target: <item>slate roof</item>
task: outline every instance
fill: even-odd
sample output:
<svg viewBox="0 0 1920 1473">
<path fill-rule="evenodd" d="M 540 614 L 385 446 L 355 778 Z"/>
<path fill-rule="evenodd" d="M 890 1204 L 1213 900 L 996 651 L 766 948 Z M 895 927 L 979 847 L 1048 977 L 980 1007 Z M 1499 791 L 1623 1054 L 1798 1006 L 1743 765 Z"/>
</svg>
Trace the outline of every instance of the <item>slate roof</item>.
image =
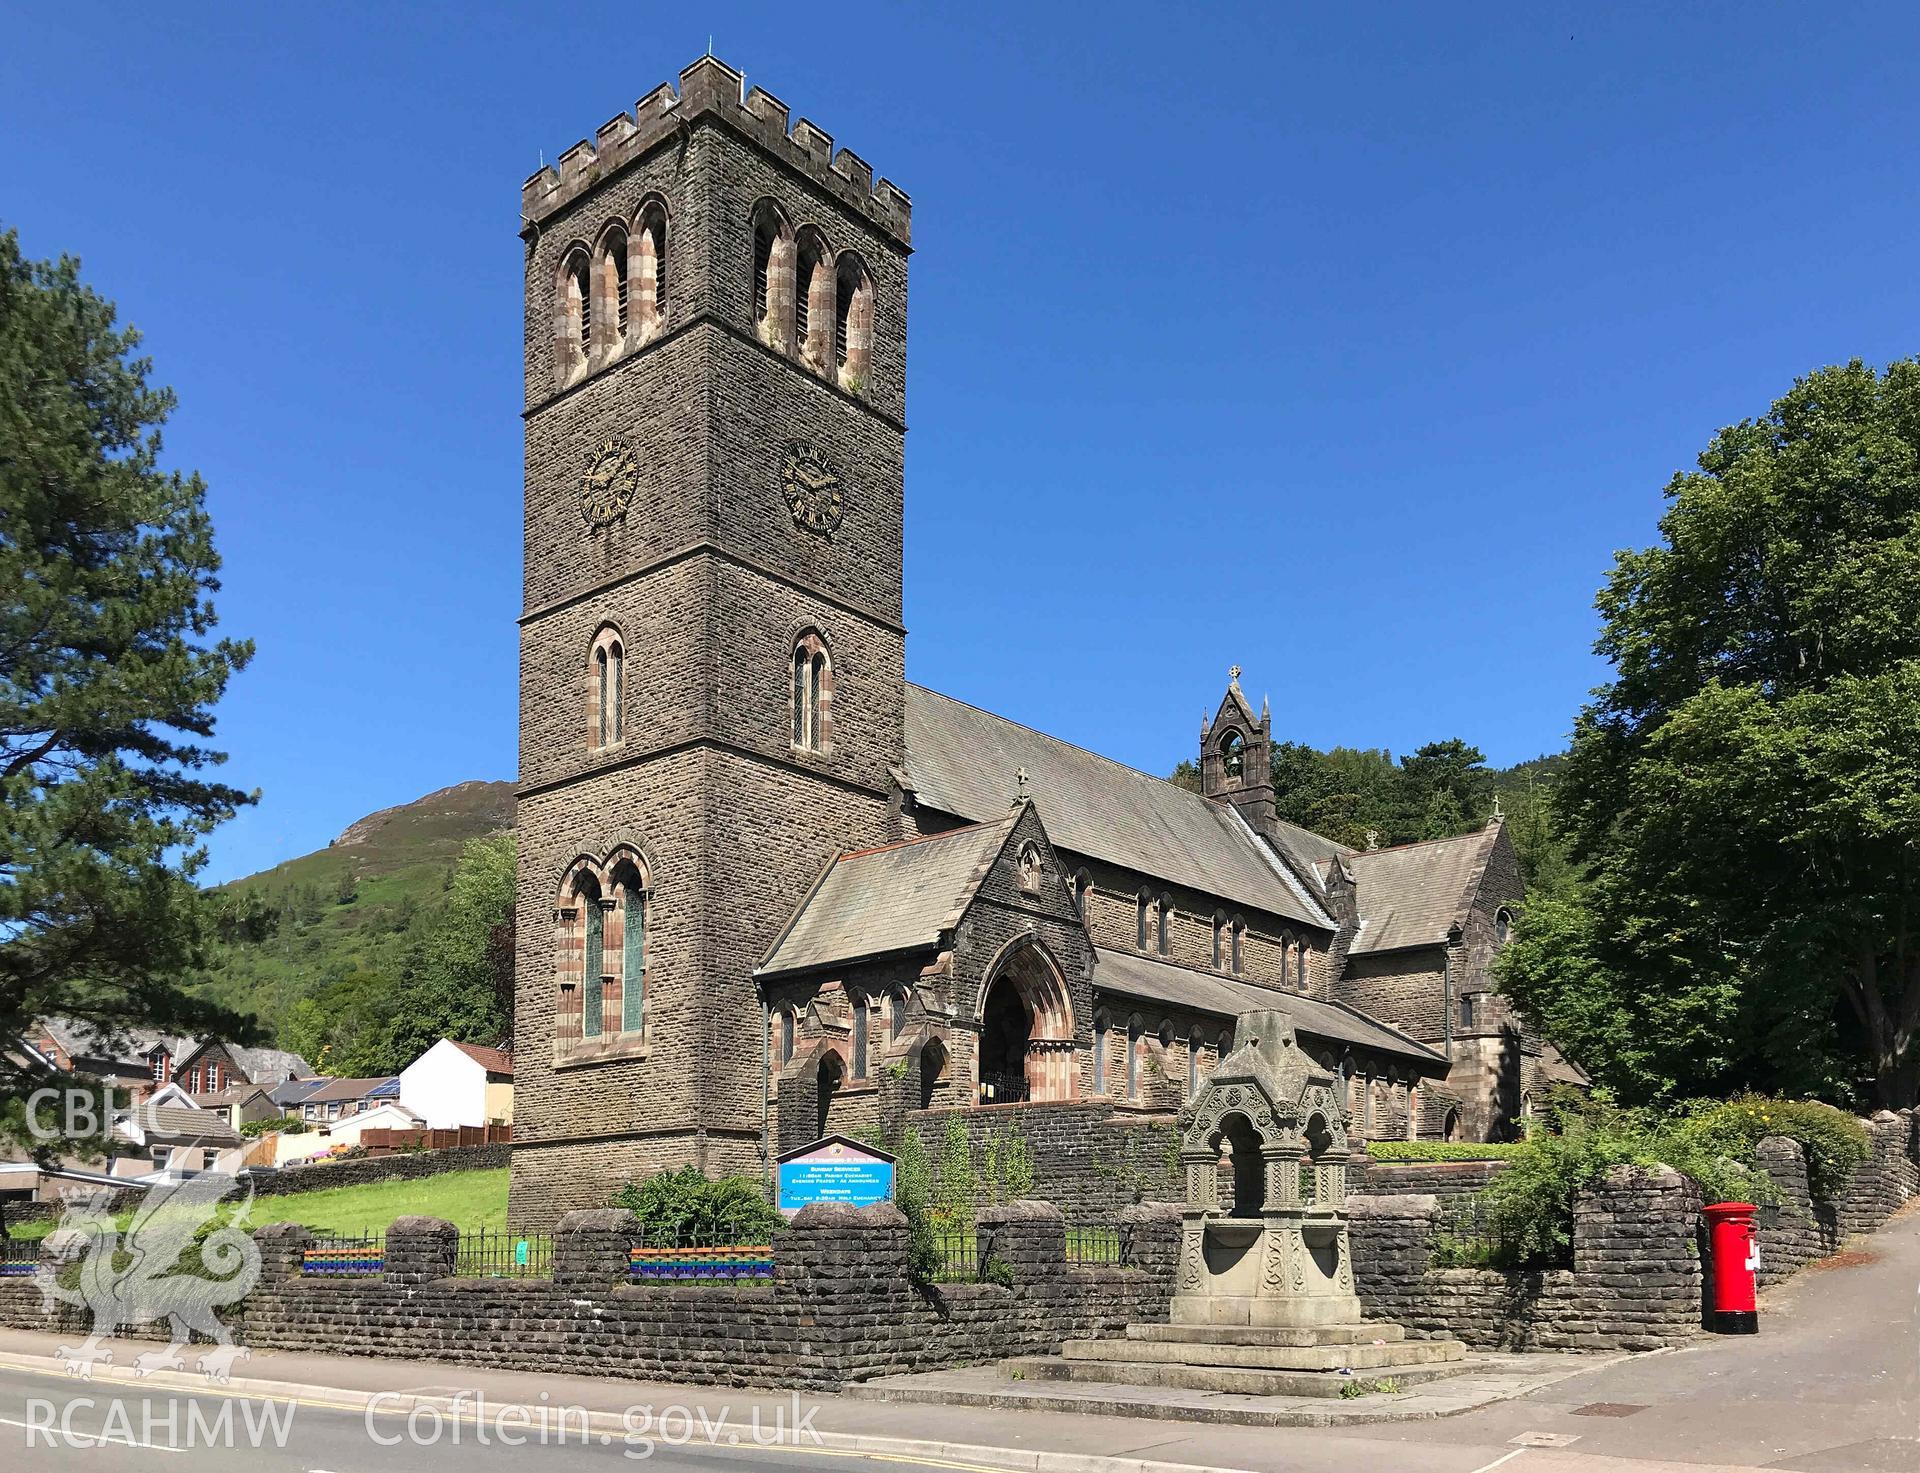
<svg viewBox="0 0 1920 1473">
<path fill-rule="evenodd" d="M 1572 1085 L 1589 1089 L 1593 1083 L 1590 1076 L 1576 1064 L 1564 1056 L 1555 1045 L 1548 1041 L 1543 1041 L 1540 1058 L 1543 1072 L 1550 1083 Z"/>
<path fill-rule="evenodd" d="M 510 1080 L 513 1075 L 513 1065 L 511 1055 L 501 1049 L 456 1042 L 454 1047 L 481 1064 L 487 1073 L 501 1075 Z"/>
<path fill-rule="evenodd" d="M 143 1111 L 142 1123 L 149 1143 L 159 1140 L 211 1146 L 238 1145 L 243 1138 L 227 1124 L 225 1117 L 211 1111 L 185 1106 L 159 1105 Z"/>
<path fill-rule="evenodd" d="M 998 822 L 971 825 L 916 840 L 840 855 L 825 871 L 757 971 L 763 976 L 804 970 L 933 946 L 951 929 L 1008 838 L 1017 814 L 1009 813 Z"/>
<path fill-rule="evenodd" d="M 297 1104 L 311 1097 L 330 1082 L 322 1077 L 286 1082 L 273 1086 L 270 1092 L 275 1103 L 284 1107 Z"/>
<path fill-rule="evenodd" d="M 145 1070 L 144 1056 L 158 1045 L 165 1045 L 170 1053 L 179 1054 L 197 1047 L 197 1041 L 190 1037 L 168 1035 L 150 1030 L 129 1030 L 121 1035 L 125 1043 L 111 1044 L 90 1022 L 64 1017 L 47 1017 L 39 1020 L 38 1025 L 71 1057 L 114 1061 L 134 1069 Z"/>
<path fill-rule="evenodd" d="M 1029 790 L 1055 847 L 1128 868 L 1229 902 L 1332 930 L 1335 924 L 1311 894 L 1232 809 L 1165 781 L 909 682 L 905 690 L 906 772 L 919 803 L 966 820 L 990 820 L 1006 812 L 1016 793 L 1018 769 L 1028 771 Z"/>
<path fill-rule="evenodd" d="M 1348 951 L 1353 955 L 1445 944 L 1450 929 L 1462 919 L 1474 900 L 1490 852 L 1500 833 L 1499 825 L 1492 824 L 1464 836 L 1352 853 L 1346 860 L 1354 873 L 1361 925 Z"/>
<path fill-rule="evenodd" d="M 1097 949 L 1093 985 L 1100 991 L 1233 1017 L 1252 1011 L 1275 1009 L 1291 1013 L 1299 1033 L 1337 1044 L 1358 1046 L 1390 1054 L 1445 1072 L 1446 1062 L 1443 1054 L 1345 1005 L 1204 972 L 1134 953 Z"/>
<path fill-rule="evenodd" d="M 110 1046 L 89 1022 L 67 1018 L 43 1018 L 38 1023 L 72 1058 L 110 1059 L 132 1071 L 145 1072 L 147 1056 L 161 1046 L 180 1064 L 210 1042 L 222 1042 L 233 1063 L 255 1083 L 272 1085 L 291 1078 L 310 1078 L 314 1072 L 306 1060 L 297 1054 L 280 1049 L 243 1047 L 221 1041 L 138 1029 L 124 1033 L 125 1043 Z"/>
<path fill-rule="evenodd" d="M 1355 852 L 1346 845 L 1283 819 L 1275 819 L 1278 840 L 1301 860 L 1310 864 L 1317 865 L 1335 857 L 1348 856 Z"/>
<path fill-rule="evenodd" d="M 271 1091 L 268 1086 L 255 1084 L 243 1084 L 219 1091 L 197 1093 L 190 1096 L 196 1108 L 212 1110 L 224 1110 L 235 1104 L 247 1102 L 256 1096 L 262 1096 L 272 1101 Z"/>
<path fill-rule="evenodd" d="M 269 1086 L 290 1080 L 310 1078 L 316 1073 L 303 1057 L 291 1051 L 269 1048 L 242 1047 L 229 1044 L 225 1046 L 229 1055 L 252 1082 Z"/>
<path fill-rule="evenodd" d="M 299 1102 L 303 1105 L 332 1102 L 336 1100 L 349 1101 L 368 1098 L 376 1087 L 388 1082 L 393 1076 L 381 1077 L 338 1078 L 322 1081 L 320 1088 L 302 1097 Z"/>
</svg>

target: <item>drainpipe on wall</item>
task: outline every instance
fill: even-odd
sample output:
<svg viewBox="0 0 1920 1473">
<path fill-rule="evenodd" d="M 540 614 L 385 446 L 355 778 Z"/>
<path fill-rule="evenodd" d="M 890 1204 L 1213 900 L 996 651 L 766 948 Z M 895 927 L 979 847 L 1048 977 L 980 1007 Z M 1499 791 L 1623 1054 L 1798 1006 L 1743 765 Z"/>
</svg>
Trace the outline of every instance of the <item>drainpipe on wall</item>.
<svg viewBox="0 0 1920 1473">
<path fill-rule="evenodd" d="M 770 1134 L 771 1006 L 763 985 L 761 991 L 763 1011 L 762 1046 L 763 1082 L 761 1154 L 763 1173 L 763 1188 L 768 1200 L 772 1200 L 772 1187 Z"/>
</svg>

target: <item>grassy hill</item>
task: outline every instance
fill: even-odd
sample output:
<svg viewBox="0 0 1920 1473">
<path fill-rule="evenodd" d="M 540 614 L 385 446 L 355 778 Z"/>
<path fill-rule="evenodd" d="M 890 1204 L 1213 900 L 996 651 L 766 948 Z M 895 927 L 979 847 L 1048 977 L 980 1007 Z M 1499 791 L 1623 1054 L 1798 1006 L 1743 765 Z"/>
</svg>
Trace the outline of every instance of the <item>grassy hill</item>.
<svg viewBox="0 0 1920 1473">
<path fill-rule="evenodd" d="M 355 972 L 394 974 L 415 930 L 439 909 L 456 859 L 469 841 L 512 826 L 513 784 L 475 781 L 458 784 L 358 820 L 325 848 L 223 886 L 221 892 L 242 905 L 262 907 L 271 919 L 271 933 L 258 941 L 238 941 L 223 947 L 199 986 L 228 1006 L 254 1013 L 275 1029 L 294 1003 Z"/>
</svg>

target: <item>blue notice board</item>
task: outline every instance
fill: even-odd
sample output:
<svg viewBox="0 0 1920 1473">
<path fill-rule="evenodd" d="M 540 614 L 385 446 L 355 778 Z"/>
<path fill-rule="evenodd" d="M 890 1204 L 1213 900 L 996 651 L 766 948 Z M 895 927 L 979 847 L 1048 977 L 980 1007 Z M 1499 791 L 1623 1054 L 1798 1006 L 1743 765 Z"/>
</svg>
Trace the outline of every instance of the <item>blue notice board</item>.
<svg viewBox="0 0 1920 1473">
<path fill-rule="evenodd" d="M 894 1162 L 884 1154 L 845 1139 L 831 1137 L 783 1157 L 777 1165 L 778 1209 L 790 1216 L 809 1204 L 820 1202 L 865 1206 L 893 1200 Z"/>
</svg>

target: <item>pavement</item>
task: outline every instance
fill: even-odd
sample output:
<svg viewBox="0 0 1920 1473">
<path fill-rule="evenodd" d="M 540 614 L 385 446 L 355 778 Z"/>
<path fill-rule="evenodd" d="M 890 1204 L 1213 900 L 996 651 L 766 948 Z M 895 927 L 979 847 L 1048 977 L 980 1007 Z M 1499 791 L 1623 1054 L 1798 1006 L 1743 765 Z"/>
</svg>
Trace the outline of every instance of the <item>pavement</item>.
<svg viewBox="0 0 1920 1473">
<path fill-rule="evenodd" d="M 166 1370 L 136 1381 L 130 1368 L 98 1367 L 90 1384 L 60 1374 L 52 1336 L 0 1330 L 0 1470 L 85 1468 L 106 1473 L 189 1454 L 196 1473 L 455 1473 L 541 1473 L 558 1458 L 659 1462 L 674 1470 L 802 1468 L 819 1459 L 1027 1473 L 1190 1473 L 1195 1466 L 1261 1473 L 1342 1473 L 1380 1468 L 1406 1473 L 1716 1473 L 1763 1468 L 1815 1473 L 1920 1473 L 1920 1212 L 1907 1213 L 1850 1253 L 1804 1272 L 1763 1299 L 1761 1335 L 1707 1339 L 1679 1351 L 1588 1362 L 1551 1383 L 1457 1415 L 1387 1423 L 1269 1428 L 995 1407 L 914 1404 L 557 1376 L 387 1359 L 256 1351 L 227 1387 Z"/>
</svg>

